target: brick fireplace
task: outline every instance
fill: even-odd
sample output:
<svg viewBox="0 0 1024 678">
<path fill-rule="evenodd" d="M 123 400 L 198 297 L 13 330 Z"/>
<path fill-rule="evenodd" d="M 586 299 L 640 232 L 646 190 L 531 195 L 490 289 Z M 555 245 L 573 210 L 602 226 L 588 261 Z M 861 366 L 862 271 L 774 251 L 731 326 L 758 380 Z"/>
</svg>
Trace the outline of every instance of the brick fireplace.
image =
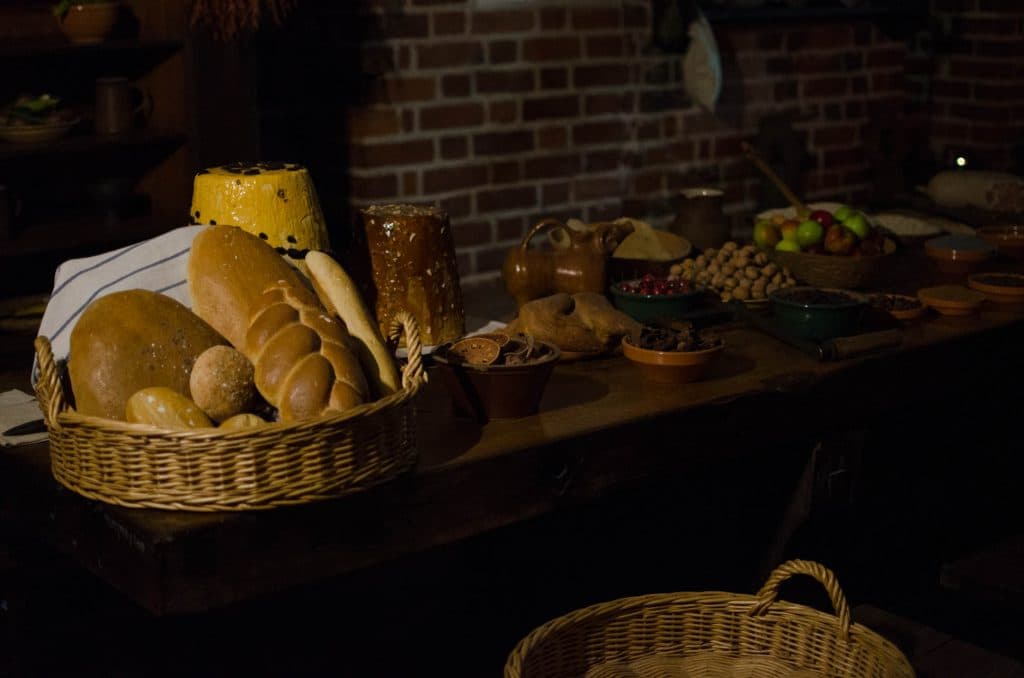
<svg viewBox="0 0 1024 678">
<path fill-rule="evenodd" d="M 959 154 L 984 167 L 1014 169 L 1018 160 L 1013 149 L 1024 131 L 1024 4 L 1008 0 L 931 0 L 931 14 L 913 33 L 895 34 L 873 18 L 713 23 L 725 70 L 722 97 L 713 114 L 692 104 L 682 90 L 680 56 L 650 51 L 651 4 L 644 0 L 592 0 L 568 3 L 518 2 L 505 9 L 478 11 L 473 0 L 380 0 L 361 13 L 365 26 L 358 47 L 361 72 L 369 75 L 363 98 L 347 110 L 348 198 L 353 207 L 384 201 L 437 202 L 450 211 L 464 284 L 495 279 L 505 252 L 541 216 L 595 220 L 627 215 L 662 225 L 671 217 L 679 188 L 710 183 L 726 190 L 726 211 L 742 229 L 749 213 L 779 199 L 739 150 L 744 138 L 771 150 L 771 140 L 781 138 L 797 151 L 771 158 L 806 199 L 834 199 L 863 203 L 875 197 L 899 195 Z"/>
</svg>

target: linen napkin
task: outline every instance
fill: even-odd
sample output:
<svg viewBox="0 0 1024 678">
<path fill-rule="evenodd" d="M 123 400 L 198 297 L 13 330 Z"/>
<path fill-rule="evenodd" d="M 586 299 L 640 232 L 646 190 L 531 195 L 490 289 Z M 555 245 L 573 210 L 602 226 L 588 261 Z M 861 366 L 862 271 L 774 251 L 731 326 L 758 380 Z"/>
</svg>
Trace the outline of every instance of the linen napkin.
<svg viewBox="0 0 1024 678">
<path fill-rule="evenodd" d="M 192 240 L 206 225 L 183 227 L 169 231 L 156 237 L 92 257 L 68 260 L 60 265 L 55 274 L 54 288 L 42 318 L 38 334 L 49 338 L 55 361 L 66 360 L 69 350 L 69 337 L 76 320 L 92 301 L 113 292 L 135 289 L 145 289 L 165 294 L 191 308 L 187 282 L 187 266 Z M 32 371 L 32 385 L 38 380 L 38 365 L 34 359 Z"/>
<path fill-rule="evenodd" d="M 0 393 L 0 432 L 5 431 L 12 427 L 42 418 L 42 413 L 36 399 L 31 395 L 18 390 L 10 390 Z M 42 432 L 12 436 L 0 434 L 0 447 L 7 447 L 35 443 L 47 439 L 48 435 L 47 431 Z"/>
</svg>

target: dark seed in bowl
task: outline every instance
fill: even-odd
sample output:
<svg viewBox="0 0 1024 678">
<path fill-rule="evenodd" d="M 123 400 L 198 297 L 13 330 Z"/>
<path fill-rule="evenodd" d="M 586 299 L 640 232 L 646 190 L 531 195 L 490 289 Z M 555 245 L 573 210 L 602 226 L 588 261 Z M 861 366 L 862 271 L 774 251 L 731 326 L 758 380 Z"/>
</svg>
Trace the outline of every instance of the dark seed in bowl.
<svg viewBox="0 0 1024 678">
<path fill-rule="evenodd" d="M 1004 287 L 1024 287 L 1024 277 L 1010 275 L 992 274 L 978 275 L 974 278 L 979 282 L 985 284 Z"/>
<path fill-rule="evenodd" d="M 872 306 L 887 311 L 894 311 L 913 310 L 921 307 L 921 301 L 915 298 L 897 295 L 881 294 L 876 294 L 871 297 Z"/>
<path fill-rule="evenodd" d="M 707 350 L 719 346 L 722 342 L 721 338 L 708 333 L 702 333 L 690 323 L 680 330 L 648 326 L 643 326 L 637 343 L 639 348 L 658 351 L 670 351 L 687 352 Z"/>
</svg>

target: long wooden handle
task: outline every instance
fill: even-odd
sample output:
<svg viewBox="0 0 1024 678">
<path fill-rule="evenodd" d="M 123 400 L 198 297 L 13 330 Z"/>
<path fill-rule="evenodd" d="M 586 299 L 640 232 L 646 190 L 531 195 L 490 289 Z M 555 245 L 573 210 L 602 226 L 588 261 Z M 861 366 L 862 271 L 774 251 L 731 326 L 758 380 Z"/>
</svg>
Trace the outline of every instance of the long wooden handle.
<svg viewBox="0 0 1024 678">
<path fill-rule="evenodd" d="M 747 156 L 775 185 L 784 196 L 796 210 L 798 217 L 804 219 L 809 215 L 810 211 L 806 206 L 792 191 L 788 186 L 765 162 L 751 145 L 745 141 L 741 143 L 741 148 Z"/>
</svg>

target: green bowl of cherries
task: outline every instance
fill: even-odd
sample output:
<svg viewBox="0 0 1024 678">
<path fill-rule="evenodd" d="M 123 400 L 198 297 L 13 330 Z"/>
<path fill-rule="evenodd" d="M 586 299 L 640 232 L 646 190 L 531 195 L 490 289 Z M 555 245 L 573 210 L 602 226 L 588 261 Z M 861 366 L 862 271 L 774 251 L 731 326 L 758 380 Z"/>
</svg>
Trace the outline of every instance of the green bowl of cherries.
<svg viewBox="0 0 1024 678">
<path fill-rule="evenodd" d="M 624 281 L 613 284 L 610 290 L 614 304 L 617 308 L 641 323 L 652 323 L 662 320 L 671 320 L 680 318 L 686 310 L 690 310 L 705 292 L 704 288 L 685 280 L 659 277 L 649 274 L 637 279 Z"/>
</svg>

